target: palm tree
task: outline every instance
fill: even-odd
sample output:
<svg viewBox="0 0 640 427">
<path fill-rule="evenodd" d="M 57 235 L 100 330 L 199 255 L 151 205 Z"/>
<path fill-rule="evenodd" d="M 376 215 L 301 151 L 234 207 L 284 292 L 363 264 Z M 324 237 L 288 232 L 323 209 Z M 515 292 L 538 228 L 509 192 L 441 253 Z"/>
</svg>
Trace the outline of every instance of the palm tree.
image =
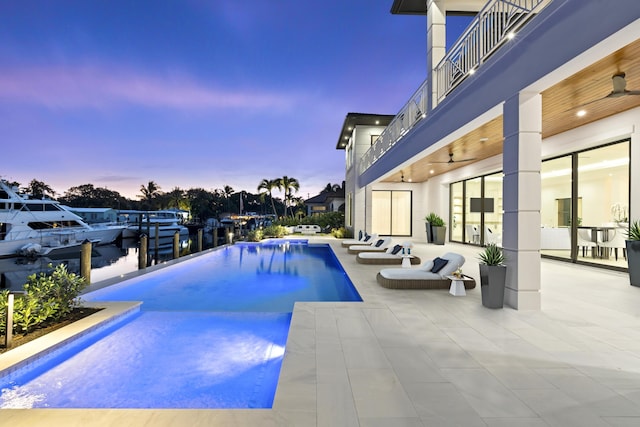
<svg viewBox="0 0 640 427">
<path fill-rule="evenodd" d="M 235 191 L 231 186 L 227 185 L 225 185 L 222 191 L 222 193 L 225 199 L 226 199 L 227 210 L 230 214 L 230 205 L 229 203 L 231 195 L 235 193 Z"/>
<path fill-rule="evenodd" d="M 286 176 L 279 179 L 280 184 L 280 188 L 284 190 L 285 194 L 285 216 L 286 214 L 286 208 L 290 203 L 292 199 L 292 195 L 293 191 L 297 192 L 300 187 L 298 180 L 294 178 L 290 178 Z M 291 208 L 291 214 L 293 218 L 293 212 Z"/>
<path fill-rule="evenodd" d="M 145 201 L 151 206 L 156 197 L 161 194 L 160 187 L 158 184 L 153 181 L 149 181 L 147 185 L 141 185 L 140 192 L 141 190 L 142 195 L 138 197 Z"/>
<path fill-rule="evenodd" d="M 277 188 L 277 189 L 281 189 L 280 179 L 275 179 L 271 180 L 267 179 L 263 179 L 260 183 L 257 188 L 258 191 L 262 190 L 266 190 L 268 192 L 274 214 L 275 214 L 277 218 L 277 214 L 275 206 L 272 195 L 272 191 Z"/>
</svg>

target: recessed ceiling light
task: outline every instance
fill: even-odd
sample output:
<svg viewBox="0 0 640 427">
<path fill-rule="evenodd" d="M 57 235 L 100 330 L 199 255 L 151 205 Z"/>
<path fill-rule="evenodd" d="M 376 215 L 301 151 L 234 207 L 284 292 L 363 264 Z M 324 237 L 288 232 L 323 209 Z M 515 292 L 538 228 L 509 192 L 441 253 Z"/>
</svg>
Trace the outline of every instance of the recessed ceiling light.
<svg viewBox="0 0 640 427">
<path fill-rule="evenodd" d="M 478 140 L 481 142 L 485 142 L 489 140 L 489 138 L 485 137 L 481 138 Z"/>
<path fill-rule="evenodd" d="M 430 174 L 433 174 L 434 172 L 433 168 L 431 171 L 430 169 Z"/>
<path fill-rule="evenodd" d="M 575 114 L 577 115 L 575 116 L 582 117 L 586 115 L 586 110 L 580 110 Z"/>
</svg>

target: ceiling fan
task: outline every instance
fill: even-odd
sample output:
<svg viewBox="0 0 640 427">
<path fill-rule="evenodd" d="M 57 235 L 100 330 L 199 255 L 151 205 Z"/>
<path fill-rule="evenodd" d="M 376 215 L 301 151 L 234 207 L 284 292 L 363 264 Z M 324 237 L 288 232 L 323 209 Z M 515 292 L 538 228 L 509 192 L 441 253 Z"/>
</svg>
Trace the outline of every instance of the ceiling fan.
<svg viewBox="0 0 640 427">
<path fill-rule="evenodd" d="M 458 160 L 454 160 L 454 155 L 453 153 L 449 153 L 449 160 L 447 161 L 434 161 L 430 163 L 442 163 L 449 164 L 465 162 L 471 161 L 475 160 L 475 158 L 471 158 Z"/>
<path fill-rule="evenodd" d="M 636 95 L 640 95 L 640 90 L 626 90 L 626 81 L 625 76 L 627 75 L 623 72 L 618 72 L 612 76 L 612 91 L 607 95 L 603 97 L 586 103 L 581 105 L 581 107 L 609 98 L 617 98 L 625 96 Z"/>
</svg>

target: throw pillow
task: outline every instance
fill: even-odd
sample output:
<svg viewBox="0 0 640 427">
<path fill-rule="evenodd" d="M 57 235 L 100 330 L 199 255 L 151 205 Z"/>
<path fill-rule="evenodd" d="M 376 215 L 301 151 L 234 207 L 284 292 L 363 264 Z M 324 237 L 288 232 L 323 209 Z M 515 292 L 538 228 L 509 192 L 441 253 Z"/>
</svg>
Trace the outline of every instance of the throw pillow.
<svg viewBox="0 0 640 427">
<path fill-rule="evenodd" d="M 402 247 L 401 245 L 395 245 L 391 253 L 395 255 L 396 254 L 397 254 L 401 251 Z"/>
<path fill-rule="evenodd" d="M 370 240 L 371 236 L 369 235 L 365 235 L 364 243 L 365 242 L 366 242 Z"/>
<path fill-rule="evenodd" d="M 362 230 L 359 230 L 358 239 L 358 240 L 362 240 L 363 234 Z"/>
<path fill-rule="evenodd" d="M 432 273 L 437 273 L 445 267 L 448 262 L 448 260 L 439 258 L 440 257 L 436 257 L 433 261 L 433 266 L 431 270 Z"/>
<path fill-rule="evenodd" d="M 376 243 L 375 245 L 376 247 L 380 247 L 384 242 L 384 240 L 383 239 L 379 239 Z"/>
</svg>

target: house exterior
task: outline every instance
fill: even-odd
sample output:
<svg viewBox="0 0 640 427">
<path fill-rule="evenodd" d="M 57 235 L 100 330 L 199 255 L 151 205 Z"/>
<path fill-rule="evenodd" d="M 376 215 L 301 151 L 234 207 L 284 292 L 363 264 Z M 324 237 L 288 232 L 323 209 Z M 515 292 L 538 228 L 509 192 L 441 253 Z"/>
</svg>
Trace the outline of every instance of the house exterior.
<svg viewBox="0 0 640 427">
<path fill-rule="evenodd" d="M 539 309 L 541 303 L 540 256 L 589 265 L 626 271 L 624 256 L 612 256 L 629 221 L 640 217 L 640 124 L 640 2 L 629 0 L 610 2 L 594 0 L 493 0 L 487 1 L 438 0 L 394 0 L 391 9 L 392 14 L 426 14 L 427 50 L 427 79 L 416 83 L 416 91 L 404 107 L 386 123 L 387 115 L 360 114 L 361 119 L 351 126 L 348 113 L 336 148 L 346 150 L 345 227 L 385 235 L 425 239 L 424 217 L 432 211 L 446 219 L 448 241 L 480 246 L 493 242 L 503 247 L 507 263 L 506 305 L 519 309 Z M 444 48 L 447 17 L 462 13 L 476 14 L 469 28 L 448 51 Z"/>
<path fill-rule="evenodd" d="M 331 191 L 323 192 L 315 196 L 304 201 L 307 210 L 306 215 L 310 216 L 314 214 L 318 214 L 330 212 L 344 212 L 345 205 L 344 184 L 343 184 L 342 188 Z"/>
</svg>

